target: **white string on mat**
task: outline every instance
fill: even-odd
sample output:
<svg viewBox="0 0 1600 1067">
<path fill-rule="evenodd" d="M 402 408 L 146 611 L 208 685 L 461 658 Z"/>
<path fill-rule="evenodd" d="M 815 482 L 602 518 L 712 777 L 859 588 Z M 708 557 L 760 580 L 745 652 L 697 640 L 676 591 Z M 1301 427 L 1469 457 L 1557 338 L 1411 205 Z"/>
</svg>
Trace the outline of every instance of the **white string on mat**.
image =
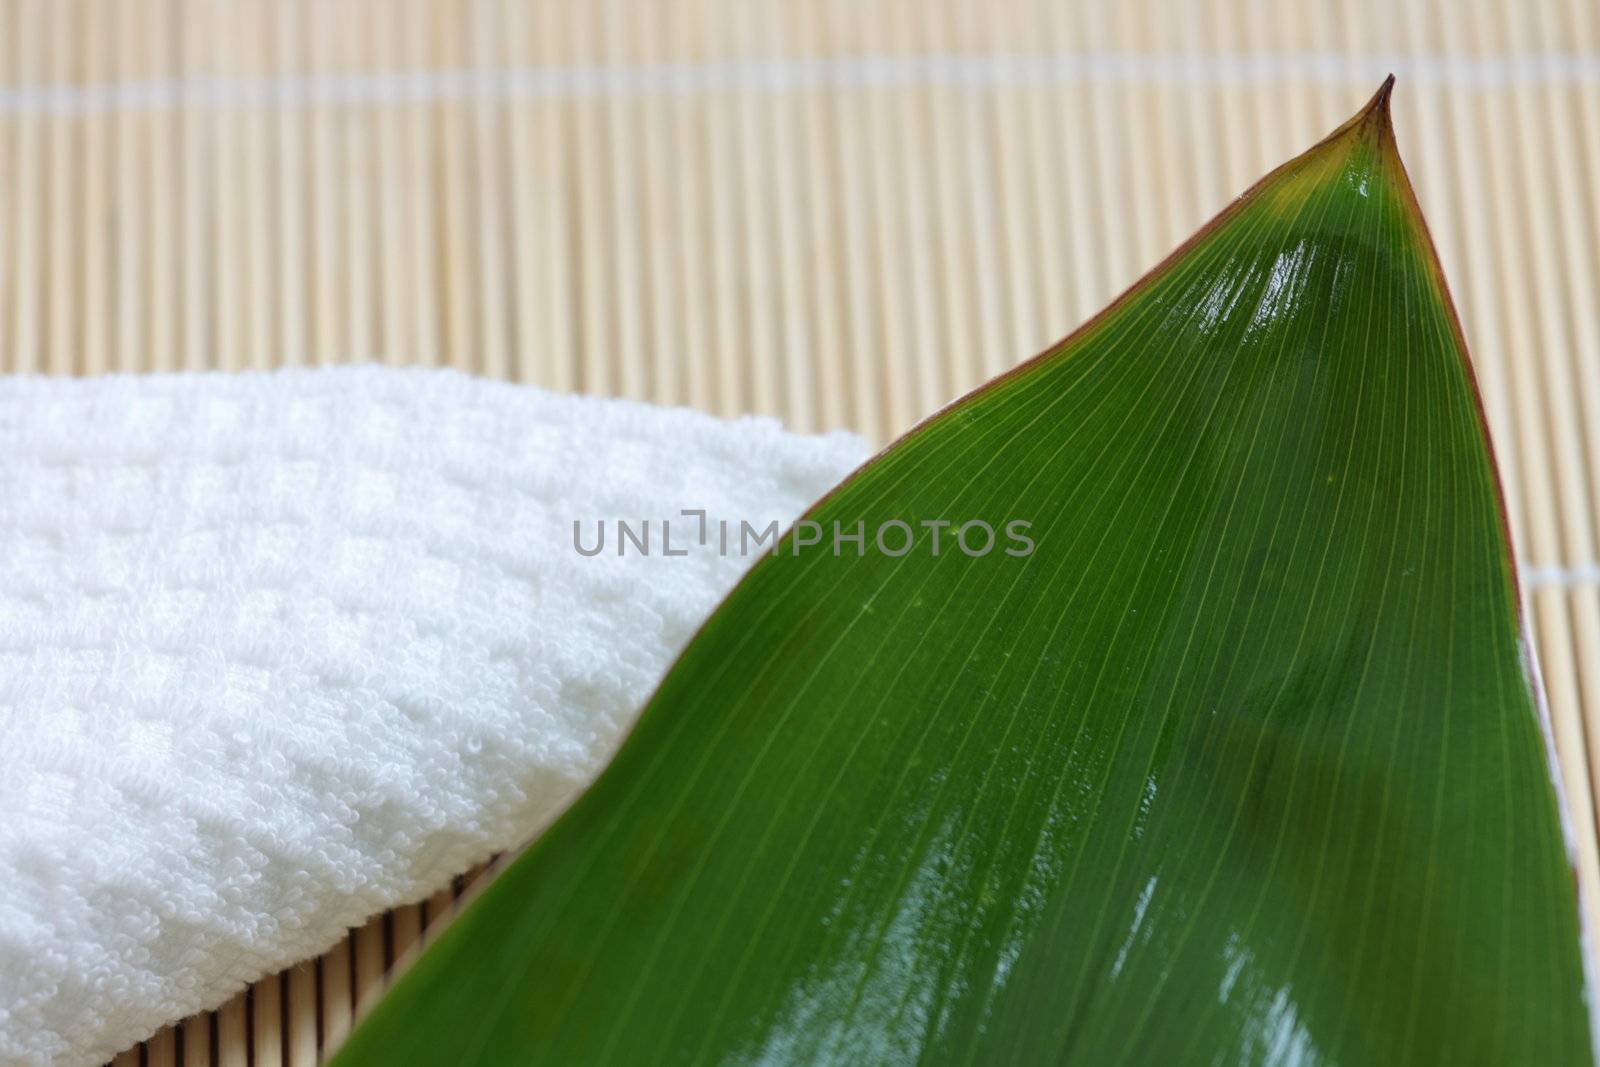
<svg viewBox="0 0 1600 1067">
<path fill-rule="evenodd" d="M 320 74 L 246 78 L 220 77 L 138 80 L 93 85 L 31 84 L 0 88 L 0 113 L 70 115 L 122 109 L 153 110 L 186 106 L 215 107 L 301 106 L 496 98 L 609 96 L 647 94 L 951 85 L 973 87 L 1059 84 L 1091 81 L 1161 85 L 1193 85 L 1374 81 L 1391 72 L 1407 82 L 1472 87 L 1533 83 L 1600 81 L 1600 55 L 1540 51 L 1514 56 L 1469 58 L 1443 55 L 1369 54 L 1356 58 L 1335 53 L 1225 54 L 1102 54 L 861 56 L 620 65 L 592 64 Z"/>
</svg>

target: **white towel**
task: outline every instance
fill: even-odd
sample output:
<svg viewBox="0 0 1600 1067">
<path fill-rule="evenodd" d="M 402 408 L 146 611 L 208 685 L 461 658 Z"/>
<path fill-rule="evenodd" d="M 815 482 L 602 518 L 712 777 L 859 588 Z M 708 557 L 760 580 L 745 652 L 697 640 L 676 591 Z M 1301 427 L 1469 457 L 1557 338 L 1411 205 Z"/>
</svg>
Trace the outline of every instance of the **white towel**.
<svg viewBox="0 0 1600 1067">
<path fill-rule="evenodd" d="M 600 767 L 673 656 L 754 558 L 720 554 L 717 521 L 789 521 L 865 456 L 858 438 L 790 436 L 769 420 L 722 421 L 687 410 L 560 396 L 442 371 L 363 368 L 272 373 L 0 380 L 0 1063 L 96 1065 L 172 1020 L 217 1005 L 252 980 L 323 951 L 374 912 L 424 897 L 470 865 L 528 838 Z M 650 519 L 651 555 L 616 555 L 616 520 L 639 533 Z M 574 550 L 574 520 L 588 549 L 606 522 L 606 551 L 590 558 Z M 689 556 L 662 556 L 661 520 L 672 520 L 672 548 Z M 704 509 L 712 536 L 698 545 L 699 517 L 679 512 Z"/>
</svg>

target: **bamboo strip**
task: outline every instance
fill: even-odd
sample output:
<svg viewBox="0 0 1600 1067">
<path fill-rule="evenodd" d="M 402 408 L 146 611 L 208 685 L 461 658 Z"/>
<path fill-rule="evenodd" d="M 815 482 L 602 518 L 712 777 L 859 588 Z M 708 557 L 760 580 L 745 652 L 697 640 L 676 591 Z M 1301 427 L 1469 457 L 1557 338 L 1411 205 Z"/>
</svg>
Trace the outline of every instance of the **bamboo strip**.
<svg viewBox="0 0 1600 1067">
<path fill-rule="evenodd" d="M 48 327 L 42 366 L 49 374 L 71 374 L 76 357 L 78 322 L 71 296 L 74 290 L 73 277 L 77 265 L 75 230 L 82 211 L 80 173 L 76 165 L 79 157 L 79 131 L 72 123 L 57 121 L 48 123 L 48 179 L 45 186 L 48 203 L 46 249 L 49 275 L 46 287 Z M 49 10 L 49 80 L 52 85 L 72 84 L 76 55 L 70 46 L 79 31 L 77 8 L 63 4 Z"/>
<path fill-rule="evenodd" d="M 337 359 L 342 347 L 343 335 L 338 310 L 342 303 L 340 291 L 343 282 L 337 212 L 334 196 L 336 165 L 335 159 L 334 120 L 331 106 L 319 98 L 309 106 L 310 148 L 309 198 L 311 202 L 311 256 L 308 273 L 313 277 L 312 343 L 311 362 L 320 363 Z M 332 47 L 335 27 L 321 25 L 310 31 L 310 69 L 315 77 L 333 72 Z"/>
<path fill-rule="evenodd" d="M 16 141 L 22 124 L 13 118 L 0 122 L 0 197 L 0 249 L 9 249 L 16 226 L 15 213 L 21 209 L 13 190 L 17 189 L 20 169 Z M 10 323 L 14 314 L 17 264 L 12 256 L 0 252 L 0 353 L 8 370 L 18 364 L 19 357 L 11 337 Z M 18 69 L 19 33 L 0 34 L 0 87 L 21 83 Z M 10 21 L 14 21 L 19 12 L 7 11 Z"/>
<path fill-rule="evenodd" d="M 310 348 L 306 310 L 310 273 L 306 260 L 306 234 L 308 218 L 305 193 L 306 109 L 279 105 L 274 111 L 276 170 L 276 303 L 270 311 L 278 326 L 274 349 L 277 361 L 291 365 L 305 362 Z M 277 75 L 286 79 L 305 74 L 307 70 L 305 52 L 306 27 L 301 5 L 283 2 L 273 8 L 272 31 Z"/>
<path fill-rule="evenodd" d="M 713 281 L 716 262 L 710 249 L 714 242 L 712 205 L 706 169 L 710 144 L 708 109 L 698 102 L 681 95 L 674 100 L 674 179 L 678 186 L 676 211 L 681 221 L 682 246 L 678 261 L 684 284 L 684 332 L 685 356 L 689 363 L 685 393 L 690 403 L 703 410 L 716 410 L 722 394 L 718 344 L 719 321 L 714 315 Z M 692 54 L 692 38 L 695 32 L 689 19 L 681 19 L 669 33 L 671 54 L 686 61 Z"/>
<path fill-rule="evenodd" d="M 634 100 L 615 96 L 607 98 L 599 110 L 606 175 L 600 182 L 605 193 L 597 200 L 608 221 L 609 240 L 602 254 L 607 268 L 595 273 L 604 295 L 595 294 L 595 302 L 609 311 L 606 336 L 611 340 L 602 358 L 613 368 L 613 393 L 641 400 L 648 395 L 649 372 L 646 348 L 646 286 L 641 283 L 646 263 L 645 219 L 639 186 L 638 143 L 640 135 Z M 636 61 L 629 55 L 628 24 L 635 16 L 614 0 L 596 5 L 595 45 L 603 63 L 624 66 Z"/>
<path fill-rule="evenodd" d="M 1041 327 L 1039 348 L 1063 336 L 1076 320 L 1073 309 L 1070 258 L 1074 210 L 1064 190 L 1075 184 L 1067 171 L 1069 165 L 1053 132 L 1057 97 L 1048 87 L 1033 86 L 1025 93 L 1028 144 L 1024 156 L 1029 174 L 1031 197 L 1024 217 L 1037 245 L 1034 275 L 1038 287 Z M 1048 40 L 1051 29 L 1041 4 L 1030 5 L 1022 30 L 1025 37 L 1035 41 Z M 956 274 L 953 264 L 946 272 Z"/>
<path fill-rule="evenodd" d="M 182 258 L 181 325 L 182 368 L 195 371 L 207 367 L 215 350 L 211 330 L 215 305 L 208 284 L 213 275 L 207 268 L 212 245 L 207 208 L 215 195 L 205 167 L 205 151 L 210 128 L 193 86 L 193 77 L 204 72 L 197 59 L 208 28 L 204 19 L 196 15 L 181 21 L 179 71 L 186 79 L 178 108 L 179 136 L 181 143 L 181 252 Z M 85 333 L 92 331 L 97 315 L 86 315 Z M 85 166 L 92 173 L 92 163 Z"/>
<path fill-rule="evenodd" d="M 142 281 L 148 277 L 139 257 L 149 240 L 143 194 L 144 164 L 148 146 L 144 133 L 145 117 L 133 108 L 117 110 L 114 125 L 114 174 L 112 211 L 119 221 L 112 259 L 114 266 L 114 370 L 134 371 L 147 356 L 143 323 L 151 308 Z M 141 34 L 137 31 L 139 10 L 133 2 L 111 6 L 117 81 L 134 82 L 139 80 Z"/>
<path fill-rule="evenodd" d="M 422 935 L 422 909 L 420 905 L 410 905 L 393 910 L 390 917 L 391 927 L 391 950 L 388 960 L 390 966 L 404 959 L 411 950 L 420 943 Z"/>
<path fill-rule="evenodd" d="M 968 152 L 946 157 L 951 171 L 933 162 L 936 154 L 929 132 L 934 120 L 920 93 L 898 88 L 878 94 L 883 103 L 877 114 L 894 130 L 894 137 L 878 150 L 886 162 L 871 173 L 880 184 L 875 214 L 885 222 L 880 232 L 880 270 L 889 295 L 884 373 L 902 385 L 889 400 L 888 415 L 895 433 L 910 428 L 920 413 L 934 410 L 949 398 L 939 362 L 924 355 L 938 350 L 939 266 L 950 266 L 950 258 L 942 256 L 955 206 L 944 175 L 960 171 Z M 927 26 L 941 21 L 937 7 L 928 8 L 926 21 L 914 19 L 903 3 L 888 5 L 890 15 L 872 28 L 879 39 L 905 39 L 920 21 Z M 942 190 L 947 210 L 941 220 L 933 212 Z M 929 182 L 911 180 L 911 174 L 929 174 Z M 950 153 L 952 137 L 946 136 L 943 147 Z M 948 283 L 952 272 L 946 269 L 941 279 Z"/>
<path fill-rule="evenodd" d="M 877 398 L 881 396 L 872 354 L 878 352 L 877 320 L 881 303 L 872 284 L 871 220 L 868 208 L 864 158 L 868 152 L 864 93 L 830 92 L 833 104 L 831 121 L 838 144 L 844 247 L 842 270 L 846 287 L 845 305 L 848 324 L 849 373 L 835 387 L 849 393 L 852 424 L 871 440 L 881 441 L 888 435 Z M 825 33 L 849 17 L 850 0 L 831 0 L 823 25 Z M 707 183 L 715 183 L 718 169 L 713 159 Z M 713 308 L 722 309 L 729 301 L 712 299 Z M 712 231 L 713 257 L 718 236 Z M 720 324 L 723 312 L 718 312 L 717 320 Z"/>
<path fill-rule="evenodd" d="M 241 368 L 245 354 L 245 315 L 246 295 L 242 291 L 246 279 L 245 220 L 247 206 L 240 203 L 245 191 L 239 170 L 243 153 L 242 132 L 236 114 L 216 105 L 211 111 L 214 171 L 211 180 L 217 193 L 218 213 L 214 267 L 216 318 L 214 365 L 227 369 Z M 236 38 L 240 29 L 227 19 L 227 10 L 219 5 L 213 7 L 211 29 L 220 64 L 230 66 L 237 62 Z"/>
<path fill-rule="evenodd" d="M 352 942 L 348 937 L 318 960 L 322 1048 L 335 1048 L 347 1033 L 351 1025 L 354 1000 L 352 989 Z"/>
<path fill-rule="evenodd" d="M 804 235 L 797 238 L 812 250 L 809 259 L 801 268 L 810 283 L 802 315 L 808 322 L 815 353 L 812 361 L 819 427 L 833 429 L 852 425 L 846 350 L 848 332 L 842 307 L 850 301 L 837 268 L 844 257 L 838 187 L 841 163 L 828 125 L 829 94 L 827 89 L 813 89 L 803 94 L 801 123 L 802 155 L 805 174 L 801 189 L 808 208 Z M 798 30 L 803 56 L 814 59 L 821 54 L 819 8 L 808 7 Z M 696 334 L 686 338 L 691 352 L 696 349 Z M 678 106 L 680 115 L 690 112 L 686 105 Z"/>
<path fill-rule="evenodd" d="M 318 1046 L 317 969 L 315 961 L 306 961 L 296 965 L 285 972 L 284 1016 L 285 1020 L 286 1061 L 289 1067 L 312 1067 L 318 1062 Z"/>
<path fill-rule="evenodd" d="M 1046 342 L 1039 311 L 1041 268 L 1029 181 L 1031 175 L 1026 161 L 1035 153 L 1030 142 L 1029 95 L 1026 86 L 999 86 L 986 96 L 990 112 L 989 123 L 994 131 L 995 197 L 998 207 L 998 235 L 1004 262 L 1003 283 L 1007 347 L 998 354 L 1003 367 L 1039 349 Z M 983 41 L 986 52 L 996 56 L 1004 55 L 1004 39 L 1009 29 L 1004 18 L 970 20 L 967 26 L 957 27 L 962 38 L 971 34 Z"/>
<path fill-rule="evenodd" d="M 177 252 L 175 239 L 176 189 L 175 172 L 177 115 L 165 109 L 148 116 L 147 125 L 149 148 L 145 212 L 150 220 L 146 297 L 148 301 L 149 325 L 143 357 L 134 361 L 134 368 L 176 369 L 178 320 L 174 295 L 177 266 Z M 176 24 L 177 0 L 157 0 L 137 30 L 150 75 L 173 69 L 172 35 L 165 30 Z"/>
<path fill-rule="evenodd" d="M 216 1011 L 216 1067 L 249 1067 L 249 1057 L 251 1042 L 249 1011 L 249 990 L 239 993 Z"/>
<path fill-rule="evenodd" d="M 392 97 L 377 105 L 376 161 L 373 186 L 379 232 L 374 247 L 374 269 L 378 277 L 378 322 L 376 348 L 381 360 L 398 365 L 413 363 L 415 358 L 406 295 L 407 281 L 411 273 L 412 245 L 405 224 L 404 200 L 409 179 L 402 143 L 403 101 Z M 404 70 L 401 42 L 403 18 L 392 12 L 379 12 L 371 27 L 373 53 L 370 65 L 377 73 Z"/>
<path fill-rule="evenodd" d="M 775 182 L 769 138 L 770 110 L 752 87 L 741 85 L 733 94 L 731 171 L 738 195 L 740 236 L 736 243 L 740 275 L 741 357 L 747 371 L 748 390 L 744 398 L 744 408 L 764 414 L 780 415 L 782 409 L 781 382 L 784 359 L 774 324 L 782 313 L 774 277 L 774 257 L 766 252 L 776 244 L 771 225 L 776 212 L 772 199 Z M 755 6 L 737 4 L 727 21 L 726 45 L 738 55 L 751 54 Z"/>
<path fill-rule="evenodd" d="M 215 1030 L 215 1017 L 213 1013 L 205 1012 L 192 1017 L 182 1024 L 182 1057 L 180 1063 L 181 1067 L 211 1067 L 213 1060 L 213 1043 L 216 1037 Z"/>
<path fill-rule="evenodd" d="M 284 1047 L 282 977 L 275 974 L 256 983 L 251 988 L 250 1038 L 252 1067 L 282 1067 Z"/>
<path fill-rule="evenodd" d="M 453 888 L 447 888 L 433 895 L 422 905 L 424 921 L 423 938 L 425 943 L 438 936 L 454 911 L 454 895 Z"/>
<path fill-rule="evenodd" d="M 437 227 L 435 217 L 435 145 L 432 108 L 415 99 L 406 106 L 411 178 L 408 221 L 412 239 L 411 262 L 412 345 L 416 361 L 427 366 L 443 363 L 439 296 Z M 425 0 L 409 0 L 403 11 L 408 61 L 405 68 L 416 72 L 424 68 L 429 31 Z"/>
<path fill-rule="evenodd" d="M 996 167 L 999 144 L 993 88 L 976 86 L 962 89 L 960 109 L 964 199 L 972 232 L 969 261 L 963 270 L 974 282 L 979 305 L 977 374 L 951 392 L 965 392 L 1001 372 L 1022 357 L 1024 346 L 1008 320 L 1006 293 L 1016 280 L 1007 273 L 1004 258 L 1005 237 L 1001 217 L 1003 195 Z M 954 49 L 956 41 L 973 39 L 986 21 L 981 11 L 965 4 L 955 5 L 946 0 L 947 6 L 956 9 L 932 27 L 948 36 L 941 39 L 941 46 Z M 913 412 L 905 430 L 919 418 L 922 412 Z"/>
<path fill-rule="evenodd" d="M 145 1067 L 175 1067 L 178 1062 L 177 1031 L 170 1026 L 158 1032 L 145 1043 Z"/>
<path fill-rule="evenodd" d="M 635 136 L 641 141 L 638 174 L 642 181 L 642 265 L 645 275 L 641 295 L 647 332 L 640 342 L 644 347 L 638 394 L 666 402 L 688 402 L 682 324 L 685 314 L 681 273 L 674 268 L 674 253 L 684 221 L 677 214 L 681 186 L 678 179 L 674 101 L 663 94 L 648 94 L 636 104 Z M 638 62 L 663 58 L 658 51 L 668 38 L 669 26 L 662 7 L 652 4 L 627 18 L 614 11 L 610 17 L 612 34 L 626 34 L 626 47 Z"/>
<path fill-rule="evenodd" d="M 354 978 L 353 982 L 354 1010 L 358 1018 L 372 1007 L 383 988 L 387 964 L 385 916 L 375 917 L 356 931 L 352 950 Z"/>
<path fill-rule="evenodd" d="M 743 288 L 739 223 L 740 205 L 735 152 L 736 102 L 728 91 L 719 89 L 709 94 L 705 102 L 707 151 L 705 176 L 710 216 L 709 241 L 712 252 L 713 294 Z M 711 344 L 714 354 L 715 382 L 711 410 L 720 414 L 748 409 L 749 404 L 744 384 L 742 310 L 735 302 L 718 300 L 711 296 L 714 328 Z M 722 48 L 721 34 L 709 34 L 713 47 Z M 719 25 L 722 20 L 711 19 L 711 25 Z"/>
<path fill-rule="evenodd" d="M 777 385 L 780 402 L 774 413 L 796 429 L 808 431 L 818 429 L 818 396 L 811 365 L 814 349 L 808 304 L 803 238 L 806 209 L 803 199 L 803 167 L 798 153 L 804 101 L 799 94 L 785 94 L 770 98 L 770 106 L 778 111 L 771 121 L 761 123 L 769 135 L 765 154 L 775 200 L 775 223 L 768 231 L 776 258 L 775 301 L 781 311 L 773 337 L 774 357 L 780 357 L 780 380 Z M 777 61 L 784 55 L 778 17 L 763 18 L 749 31 L 760 38 L 760 53 Z"/>
<path fill-rule="evenodd" d="M 245 294 L 240 303 L 245 319 L 241 337 L 243 366 L 259 370 L 277 362 L 275 330 L 276 284 L 271 264 L 274 238 L 273 198 L 270 181 L 274 169 L 268 166 L 268 111 L 265 105 L 251 104 L 242 117 L 244 135 L 242 152 L 244 192 L 244 241 Z M 249 56 L 244 69 L 258 77 L 266 70 L 259 44 L 264 39 L 265 7 L 259 0 L 254 0 L 241 8 L 244 35 L 241 55 Z"/>
<path fill-rule="evenodd" d="M 476 366 L 480 373 L 493 378 L 507 378 L 510 368 L 507 299 L 507 261 L 503 238 L 507 223 L 505 208 L 506 129 L 504 105 L 485 94 L 477 101 L 472 114 L 474 193 L 478 249 L 476 286 L 479 306 L 478 315 Z M 489 14 L 493 10 L 480 2 L 470 7 L 472 67 L 486 80 L 507 66 L 498 49 L 504 38 L 504 27 Z"/>
<path fill-rule="evenodd" d="M 343 321 L 342 342 L 337 354 L 338 361 L 369 361 L 378 357 L 375 334 L 375 247 L 373 228 L 372 164 L 374 121 L 373 108 L 341 105 L 336 110 L 335 128 L 338 132 L 338 180 L 329 193 L 342 228 L 342 279 L 345 289 L 340 307 L 329 310 L 331 319 Z M 365 65 L 368 28 L 376 14 L 368 4 L 345 3 L 335 9 L 342 17 L 334 23 L 336 69 L 361 71 Z"/>
<path fill-rule="evenodd" d="M 871 352 L 878 371 L 866 397 L 876 397 L 880 418 L 892 436 L 904 431 L 916 408 L 915 377 L 907 371 L 913 347 L 908 319 L 907 273 L 903 248 L 901 202 L 903 184 L 898 173 L 904 145 L 897 142 L 898 126 L 892 98 L 900 88 L 889 87 L 864 93 L 870 144 L 867 160 L 871 229 L 876 279 L 869 298 L 881 308 L 878 318 L 881 332 L 874 345 L 863 351 Z M 882 6 L 869 7 L 857 5 L 854 14 L 866 49 L 875 52 L 883 47 Z"/>
<path fill-rule="evenodd" d="M 12 290 L 10 346 L 18 371 L 32 371 L 39 367 L 40 331 L 40 266 L 39 205 L 42 195 L 39 160 L 42 153 L 42 119 L 38 115 L 22 116 L 15 124 L 12 146 L 16 170 L 7 239 L 14 249 L 14 265 L 7 279 Z M 15 74 L 23 84 L 40 82 L 44 11 L 36 0 L 27 0 L 18 16 L 20 31 L 14 39 L 16 51 Z"/>
<path fill-rule="evenodd" d="M 574 194 L 578 231 L 583 237 L 574 241 L 569 251 L 578 266 L 577 290 L 580 311 L 575 339 L 578 371 L 573 381 L 578 391 L 600 395 L 616 395 L 616 385 L 610 359 L 615 346 L 608 329 L 609 283 L 603 251 L 613 239 L 604 207 L 604 191 L 609 184 L 604 156 L 604 120 L 597 98 L 585 95 L 568 105 L 573 115 L 576 173 Z M 593 42 L 592 9 L 568 12 L 565 28 L 572 59 L 580 63 L 594 62 L 596 55 Z"/>
</svg>

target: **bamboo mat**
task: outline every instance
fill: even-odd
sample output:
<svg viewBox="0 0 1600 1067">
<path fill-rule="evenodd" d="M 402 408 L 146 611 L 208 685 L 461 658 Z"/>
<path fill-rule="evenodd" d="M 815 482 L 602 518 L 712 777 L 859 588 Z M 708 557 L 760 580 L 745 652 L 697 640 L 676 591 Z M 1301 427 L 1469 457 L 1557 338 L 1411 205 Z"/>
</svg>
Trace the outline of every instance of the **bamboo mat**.
<svg viewBox="0 0 1600 1067">
<path fill-rule="evenodd" d="M 798 429 L 850 426 L 879 442 L 1071 329 L 1256 178 L 1348 116 L 1392 69 L 1398 134 L 1464 316 L 1505 478 L 1586 889 L 1600 889 L 1593 788 L 1600 760 L 1600 15 L 1591 0 L 1316 3 L 1132 0 L 1092 5 L 953 0 L 545 4 L 411 0 L 212 4 L 189 0 L 0 0 L 0 370 L 71 374 L 367 360 L 450 365 L 554 388 L 780 415 Z M 311 1065 L 382 985 L 393 960 L 452 909 L 451 891 L 356 930 L 348 942 L 119 1057 L 118 1064 Z"/>
</svg>

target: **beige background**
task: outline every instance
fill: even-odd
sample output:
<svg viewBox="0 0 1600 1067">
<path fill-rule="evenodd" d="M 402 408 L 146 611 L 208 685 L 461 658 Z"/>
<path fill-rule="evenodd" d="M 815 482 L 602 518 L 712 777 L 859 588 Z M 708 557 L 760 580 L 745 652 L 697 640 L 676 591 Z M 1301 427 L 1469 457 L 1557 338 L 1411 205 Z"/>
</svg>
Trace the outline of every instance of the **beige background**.
<svg viewBox="0 0 1600 1067">
<path fill-rule="evenodd" d="M 1591 0 L 1530 2 L 1176 3 L 827 2 L 543 3 L 340 0 L 322 3 L 0 0 L 0 370 L 67 374 L 368 359 L 445 364 L 546 386 L 780 415 L 799 428 L 852 427 L 879 441 L 1072 328 L 1255 178 L 1347 117 L 1392 69 L 1398 136 L 1462 309 L 1508 487 L 1586 888 L 1599 888 L 1591 764 L 1600 758 L 1600 265 L 1600 16 Z M 371 924 L 330 955 L 262 983 L 218 1012 L 166 1032 L 119 1063 L 309 1064 L 380 984 L 390 961 L 451 908 L 449 893 Z"/>
</svg>

